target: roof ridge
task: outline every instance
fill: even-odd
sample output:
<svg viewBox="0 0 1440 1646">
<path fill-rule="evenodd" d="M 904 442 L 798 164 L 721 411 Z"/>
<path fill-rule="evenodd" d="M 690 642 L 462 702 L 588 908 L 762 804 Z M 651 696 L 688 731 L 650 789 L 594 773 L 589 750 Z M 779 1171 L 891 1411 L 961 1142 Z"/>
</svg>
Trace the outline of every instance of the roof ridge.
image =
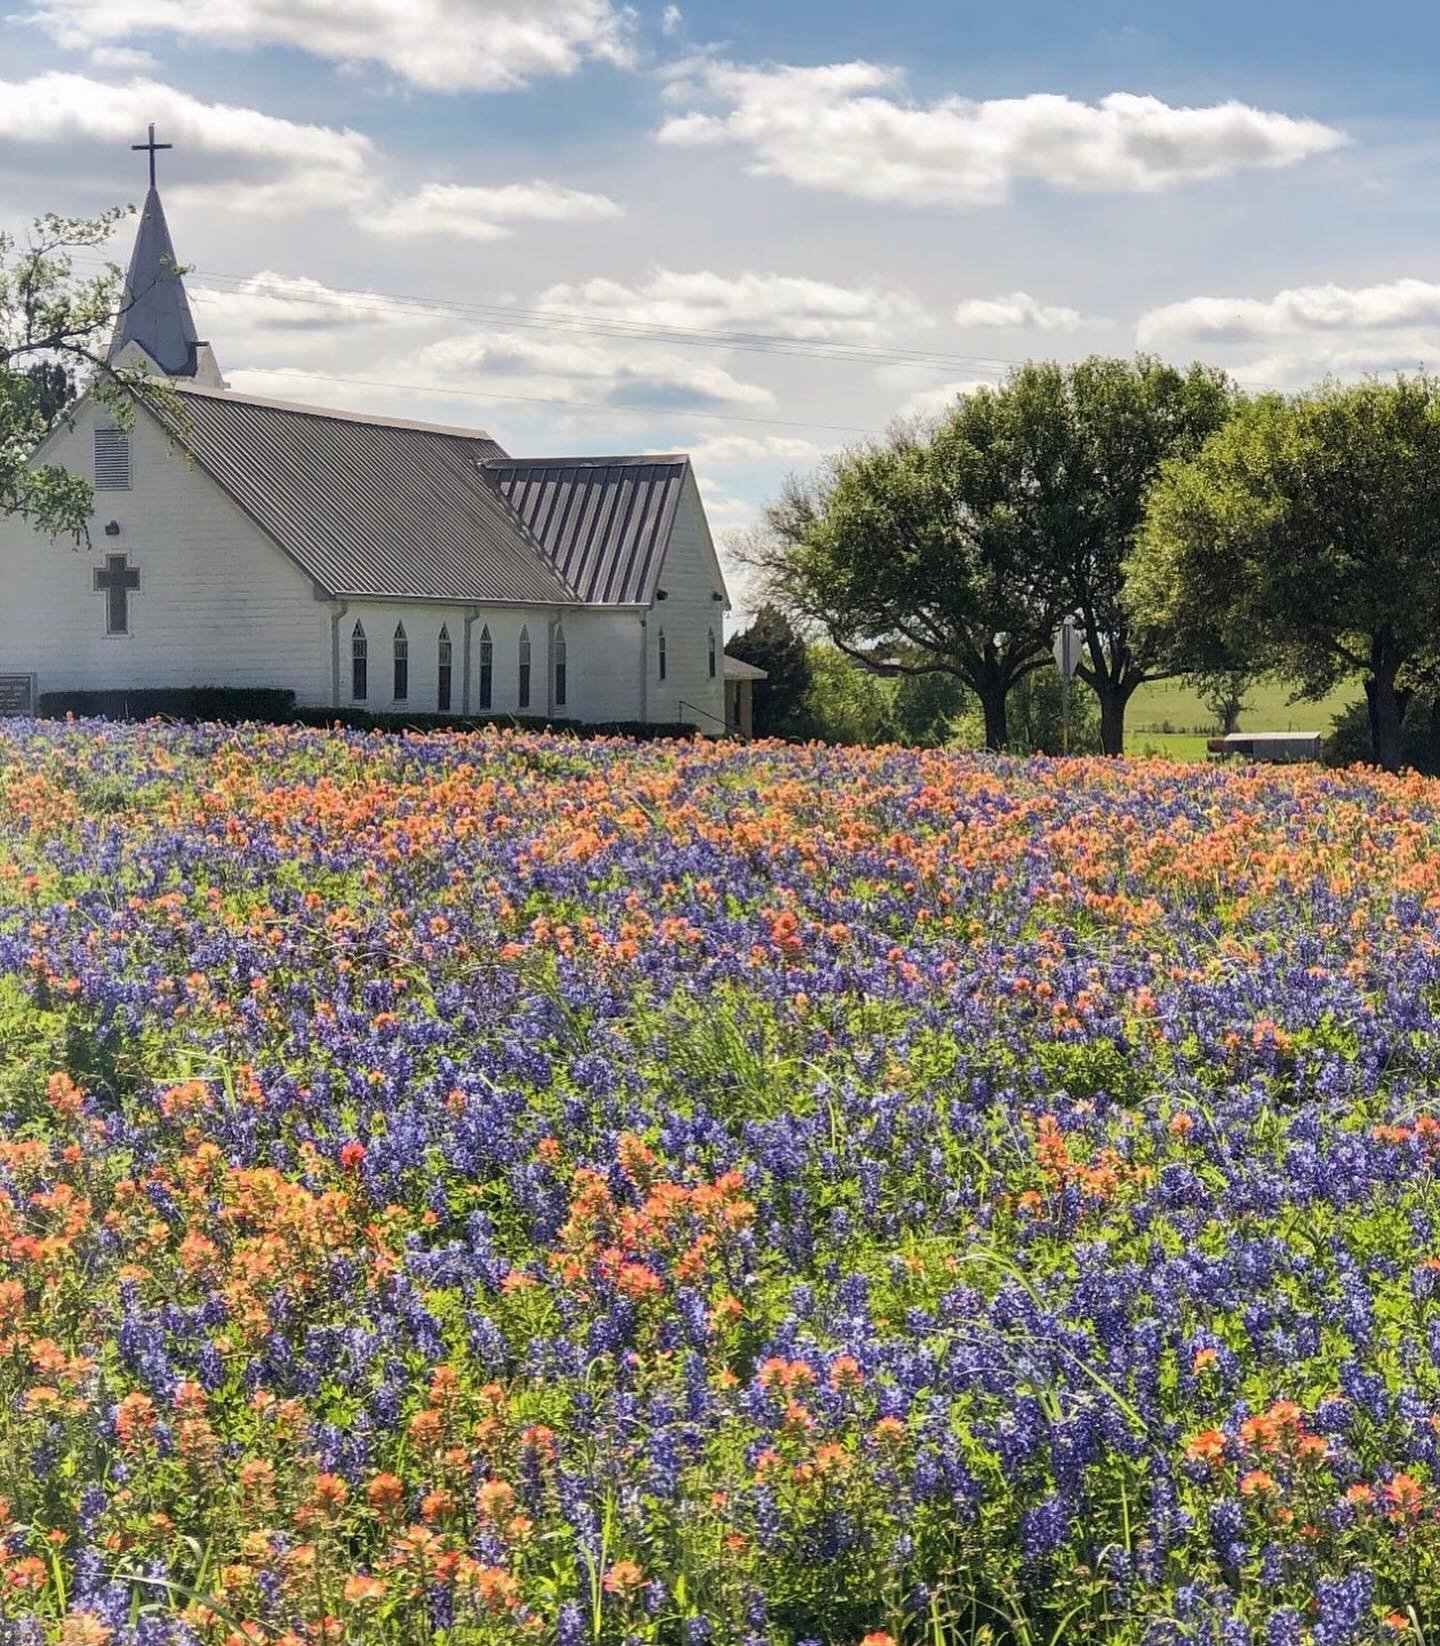
<svg viewBox="0 0 1440 1646">
<path fill-rule="evenodd" d="M 486 467 L 541 467 L 568 468 L 635 465 L 687 464 L 690 460 L 689 454 L 681 452 L 656 454 L 652 453 L 603 455 L 597 456 L 519 457 L 507 455 L 482 460 Z"/>
<path fill-rule="evenodd" d="M 499 442 L 487 430 L 353 411 L 349 409 L 289 401 L 230 389 L 215 388 L 190 382 L 169 385 L 181 394 L 256 406 L 275 411 L 376 427 L 410 430 L 499 446 Z"/>
</svg>

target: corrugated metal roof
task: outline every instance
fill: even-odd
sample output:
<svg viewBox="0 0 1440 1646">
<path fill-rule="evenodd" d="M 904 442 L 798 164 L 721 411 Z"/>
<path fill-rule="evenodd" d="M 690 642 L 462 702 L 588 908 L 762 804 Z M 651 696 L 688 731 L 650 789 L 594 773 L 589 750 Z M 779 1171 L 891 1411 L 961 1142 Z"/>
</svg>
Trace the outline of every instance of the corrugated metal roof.
<svg viewBox="0 0 1440 1646">
<path fill-rule="evenodd" d="M 541 548 L 483 478 L 480 464 L 506 454 L 484 433 L 358 415 L 176 384 L 183 408 L 183 421 L 172 432 L 195 459 L 315 582 L 332 595 L 466 600 L 493 603 L 575 604 L 575 596 L 552 568 Z"/>
<path fill-rule="evenodd" d="M 486 461 L 483 471 L 541 545 L 561 577 L 585 602 L 605 605 L 650 603 L 689 464 L 685 456 L 516 459 L 501 455 Z"/>
</svg>

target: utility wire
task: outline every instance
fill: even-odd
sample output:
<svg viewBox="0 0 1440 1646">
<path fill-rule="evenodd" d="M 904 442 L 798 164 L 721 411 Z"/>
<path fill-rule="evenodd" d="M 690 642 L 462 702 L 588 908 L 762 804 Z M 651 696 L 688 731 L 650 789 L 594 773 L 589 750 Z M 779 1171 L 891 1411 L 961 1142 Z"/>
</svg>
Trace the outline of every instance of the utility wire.
<svg viewBox="0 0 1440 1646">
<path fill-rule="evenodd" d="M 885 431 L 869 427 L 813 422 L 793 419 L 761 418 L 739 414 L 709 413 L 688 408 L 618 405 L 544 397 L 459 389 L 437 383 L 417 384 L 323 373 L 296 368 L 251 368 L 252 375 L 267 377 L 295 377 L 304 380 L 389 389 L 428 394 L 441 398 L 459 398 L 544 405 L 608 415 L 669 416 L 685 420 L 695 418 L 726 423 L 740 423 L 864 435 L 879 435 Z"/>
<path fill-rule="evenodd" d="M 283 275 L 273 281 L 189 266 L 185 271 L 220 294 L 246 294 L 330 310 L 340 297 L 351 310 L 427 318 L 457 318 L 566 335 L 758 353 L 781 358 L 801 358 L 855 364 L 911 366 L 939 371 L 967 371 L 997 376 L 1026 362 L 1014 357 L 984 356 L 797 338 L 780 334 L 652 324 L 601 314 L 335 288 L 329 297 L 294 289 Z M 659 406 L 625 406 L 334 375 L 291 368 L 254 368 L 274 375 L 491 401 L 557 406 L 572 410 L 653 417 L 677 415 L 709 421 L 868 435 L 884 432 L 870 427 L 698 411 Z M 1279 385 L 1236 379 L 1242 387 L 1286 393 Z M 74 261 L 112 267 L 110 260 L 77 254 Z"/>
<path fill-rule="evenodd" d="M 412 295 L 332 288 L 335 297 L 344 298 L 349 307 L 374 312 L 464 318 L 525 328 L 591 336 L 864 363 L 917 365 L 939 370 L 968 369 L 1004 370 L 1023 362 L 1016 359 L 888 347 L 852 342 L 828 342 L 778 334 L 655 324 L 596 313 L 429 298 Z M 208 286 L 223 293 L 244 293 L 328 309 L 336 306 L 331 299 L 291 288 L 284 276 L 271 281 L 188 266 L 201 291 Z M 74 261 L 103 264 L 108 260 L 76 257 Z"/>
<path fill-rule="evenodd" d="M 976 355 L 884 347 L 851 342 L 834 343 L 759 332 L 737 332 L 681 326 L 662 326 L 595 313 L 467 302 L 463 300 L 330 288 L 333 295 L 365 310 L 413 314 L 417 319 L 428 316 L 465 318 L 517 327 L 615 339 L 624 339 L 851 363 L 911 365 L 939 371 L 964 370 L 998 375 L 1027 363 L 1027 358 Z M 251 291 L 256 295 L 328 309 L 336 307 L 331 299 L 290 289 L 282 275 L 273 283 L 257 282 L 257 277 L 222 273 L 187 265 L 185 270 L 224 294 Z M 1238 378 L 1233 379 L 1242 388 L 1286 394 L 1293 392 L 1293 386 Z M 115 268 L 112 260 L 73 254 L 73 262 Z"/>
</svg>

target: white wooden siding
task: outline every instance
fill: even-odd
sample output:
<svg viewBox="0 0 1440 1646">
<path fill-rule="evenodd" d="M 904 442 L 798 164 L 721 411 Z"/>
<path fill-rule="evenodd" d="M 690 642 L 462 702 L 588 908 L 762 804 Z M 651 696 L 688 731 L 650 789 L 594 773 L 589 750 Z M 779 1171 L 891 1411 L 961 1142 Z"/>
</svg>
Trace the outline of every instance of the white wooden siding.
<svg viewBox="0 0 1440 1646">
<path fill-rule="evenodd" d="M 215 685 L 292 688 L 303 705 L 335 703 L 334 640 L 338 640 L 338 704 L 352 705 L 351 638 L 356 620 L 363 622 L 368 644 L 367 709 L 433 712 L 438 708 L 438 635 L 446 625 L 452 644 L 451 712 L 479 713 L 480 640 L 488 625 L 494 652 L 491 713 L 562 717 L 587 721 L 686 720 L 713 734 L 723 722 L 723 583 L 693 475 L 686 483 L 659 577 L 668 597 L 645 612 L 630 610 L 482 607 L 470 627 L 467 692 L 466 605 L 352 599 L 333 630 L 338 603 L 317 598 L 311 581 L 199 467 L 142 415 L 132 429 L 131 488 L 97 493 L 91 545 L 75 550 L 66 541 L 52 542 L 18 519 L 0 519 L 0 674 L 34 675 L 38 691 Z M 94 571 L 122 551 L 140 574 L 140 588 L 130 597 L 130 633 L 106 635 L 104 596 L 93 588 Z M 53 441 L 43 458 L 94 480 L 94 428 L 109 415 L 85 405 L 72 429 Z M 409 656 L 409 695 L 400 703 L 393 695 L 393 636 L 397 623 L 405 624 Z M 567 703 L 555 705 L 552 636 L 556 620 L 563 622 L 567 645 Z M 528 625 L 532 647 L 531 702 L 526 712 L 518 704 L 518 653 L 521 628 Z M 667 638 L 667 680 L 657 677 L 657 641 L 662 626 Z M 718 675 L 708 674 L 708 637 L 714 630 Z M 112 519 L 121 529 L 113 538 L 103 531 Z"/>
<path fill-rule="evenodd" d="M 465 629 L 467 612 L 479 610 L 470 627 L 470 688 L 467 712 L 598 721 L 640 720 L 641 665 L 644 630 L 638 614 L 579 609 L 491 607 L 352 599 L 340 623 L 340 703 L 381 712 L 435 712 L 438 706 L 438 644 L 441 625 L 448 627 L 453 652 L 452 713 L 464 712 Z M 362 704 L 352 697 L 351 642 L 356 621 L 364 624 L 368 648 L 367 695 Z M 409 652 L 408 697 L 402 702 L 394 700 L 393 642 L 396 625 L 404 622 Z M 553 626 L 563 623 L 567 654 L 567 701 L 562 707 L 554 703 Z M 493 650 L 492 700 L 488 709 L 480 708 L 480 640 L 488 627 Z M 522 629 L 528 629 L 531 645 L 531 691 L 528 709 L 519 705 L 519 645 Z"/>
<path fill-rule="evenodd" d="M 647 719 L 652 722 L 687 721 L 708 735 L 721 735 L 724 725 L 723 661 L 724 583 L 710 537 L 698 489 L 692 474 L 685 483 L 657 584 L 668 597 L 653 604 L 649 616 L 647 642 L 649 681 Z M 662 629 L 666 637 L 667 679 L 658 678 L 658 641 Z M 708 671 L 708 638 L 713 629 L 716 646 L 716 676 L 711 678 Z"/>
<path fill-rule="evenodd" d="M 38 691 L 204 685 L 274 686 L 294 689 L 301 702 L 329 702 L 329 606 L 315 599 L 311 583 L 202 472 L 177 451 L 148 417 L 140 416 L 132 430 L 132 487 L 98 492 L 90 546 L 73 549 L 68 539 L 51 541 L 17 518 L 0 518 L 0 673 L 35 674 Z M 130 596 L 130 633 L 106 635 L 104 595 L 94 591 L 93 575 L 108 555 L 124 552 L 140 575 L 140 588 Z M 95 422 L 109 417 L 89 406 L 80 409 L 75 428 L 51 444 L 45 460 L 93 479 Z M 120 524 L 119 536 L 104 535 L 109 520 Z"/>
</svg>

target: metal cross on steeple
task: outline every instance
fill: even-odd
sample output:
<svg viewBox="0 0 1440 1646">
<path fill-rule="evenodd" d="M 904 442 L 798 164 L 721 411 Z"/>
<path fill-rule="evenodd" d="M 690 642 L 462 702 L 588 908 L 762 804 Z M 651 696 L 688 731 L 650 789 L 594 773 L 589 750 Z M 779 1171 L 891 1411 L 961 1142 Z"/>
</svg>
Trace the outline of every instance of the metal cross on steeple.
<svg viewBox="0 0 1440 1646">
<path fill-rule="evenodd" d="M 155 123 L 150 123 L 148 127 L 148 141 L 143 144 L 132 145 L 132 151 L 147 151 L 149 158 L 149 185 L 152 190 L 156 187 L 156 163 L 155 158 L 157 151 L 173 149 L 173 143 L 155 143 Z"/>
</svg>

